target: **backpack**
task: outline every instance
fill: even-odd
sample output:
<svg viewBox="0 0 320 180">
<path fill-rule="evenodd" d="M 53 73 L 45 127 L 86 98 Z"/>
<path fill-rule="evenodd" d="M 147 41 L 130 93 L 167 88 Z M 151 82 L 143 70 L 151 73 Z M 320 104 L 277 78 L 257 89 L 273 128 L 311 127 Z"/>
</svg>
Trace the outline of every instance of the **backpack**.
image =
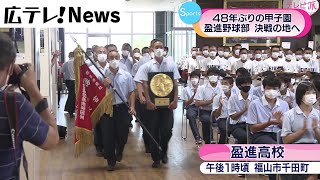
<svg viewBox="0 0 320 180">
<path fill-rule="evenodd" d="M 16 155 L 17 155 L 16 151 L 16 147 L 17 143 L 19 129 L 18 124 L 18 119 L 16 99 L 16 93 L 7 91 L 7 92 L 4 93 L 4 98 L 5 106 L 8 117 L 10 132 L 12 141 L 12 145 L 15 153 L 14 156 L 16 169 L 15 167 L 15 180 L 19 180 L 20 178 L 20 169 L 18 166 Z M 28 171 L 28 165 L 24 150 L 22 145 L 22 154 L 21 154 L 23 161 L 23 165 L 25 172 L 27 180 L 29 180 Z"/>
</svg>

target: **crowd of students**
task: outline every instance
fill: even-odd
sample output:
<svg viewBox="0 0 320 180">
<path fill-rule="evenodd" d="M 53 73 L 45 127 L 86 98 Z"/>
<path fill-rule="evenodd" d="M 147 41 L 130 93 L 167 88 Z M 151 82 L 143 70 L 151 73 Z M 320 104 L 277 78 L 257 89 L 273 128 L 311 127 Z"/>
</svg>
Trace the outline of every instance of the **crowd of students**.
<svg viewBox="0 0 320 180">
<path fill-rule="evenodd" d="M 186 85 L 183 90 L 181 98 L 184 102 L 187 118 L 194 137 L 197 144 L 210 144 L 213 139 L 212 127 L 217 124 L 220 133 L 218 144 L 228 143 L 228 137 L 232 135 L 238 144 L 275 144 L 279 143 L 312 144 L 318 143 L 320 139 L 319 120 L 319 100 L 318 96 L 320 89 L 319 63 L 320 59 L 320 46 L 315 53 L 311 48 L 297 49 L 294 54 L 293 51 L 276 46 L 262 50 L 248 50 L 238 45 L 234 46 L 230 55 L 230 47 L 218 47 L 205 45 L 200 49 L 193 47 L 191 57 L 181 60 L 178 64 L 181 74 L 188 74 L 184 77 Z M 293 179 L 317 179 L 317 175 L 297 175 Z M 202 138 L 196 123 L 198 118 L 202 125 Z M 269 179 L 275 179 L 276 175 L 269 175 Z M 283 175 L 282 179 L 291 178 Z"/>
</svg>

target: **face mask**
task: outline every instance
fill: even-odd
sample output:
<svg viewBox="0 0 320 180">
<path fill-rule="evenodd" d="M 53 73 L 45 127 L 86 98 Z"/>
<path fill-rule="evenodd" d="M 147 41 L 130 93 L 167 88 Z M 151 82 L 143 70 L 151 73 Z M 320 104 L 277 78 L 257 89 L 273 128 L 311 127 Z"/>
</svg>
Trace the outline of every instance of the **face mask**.
<svg viewBox="0 0 320 180">
<path fill-rule="evenodd" d="M 296 60 L 298 60 L 298 61 L 302 59 L 302 55 L 296 55 Z"/>
<path fill-rule="evenodd" d="M 247 54 L 241 54 L 240 56 L 241 60 L 247 60 L 248 56 Z"/>
<path fill-rule="evenodd" d="M 197 55 L 196 58 L 198 60 L 202 60 L 203 58 L 203 56 L 201 55 Z"/>
<path fill-rule="evenodd" d="M 193 86 L 194 86 L 198 84 L 199 80 L 198 78 L 191 78 L 191 82 Z"/>
<path fill-rule="evenodd" d="M 208 77 L 209 81 L 209 82 L 214 83 L 216 83 L 218 80 L 218 76 L 213 75 Z"/>
<path fill-rule="evenodd" d="M 304 55 L 305 59 L 310 60 L 312 56 L 311 54 L 306 54 Z"/>
<path fill-rule="evenodd" d="M 122 50 L 122 55 L 124 56 L 128 56 L 129 55 L 129 51 L 125 50 Z"/>
<path fill-rule="evenodd" d="M 248 93 L 250 91 L 251 87 L 252 86 L 241 86 L 239 89 L 243 91 L 244 93 Z"/>
<path fill-rule="evenodd" d="M 110 61 L 109 62 L 109 66 L 114 69 L 117 69 L 119 66 L 119 60 L 112 60 Z"/>
<path fill-rule="evenodd" d="M 281 84 L 280 91 L 282 91 L 286 89 L 287 88 L 286 84 Z"/>
<path fill-rule="evenodd" d="M 229 86 L 225 85 L 221 85 L 221 88 L 224 93 L 229 92 L 230 88 Z"/>
<path fill-rule="evenodd" d="M 164 54 L 164 49 L 158 48 L 159 49 L 155 49 L 155 51 L 154 55 L 157 57 L 162 57 Z"/>
<path fill-rule="evenodd" d="M 134 53 L 134 57 L 139 58 L 140 57 L 140 53 Z"/>
<path fill-rule="evenodd" d="M 218 55 L 221 56 L 225 55 L 224 54 L 224 51 L 218 51 Z"/>
<path fill-rule="evenodd" d="M 224 52 L 224 57 L 228 57 L 230 53 L 228 52 Z"/>
<path fill-rule="evenodd" d="M 309 94 L 307 95 L 306 95 L 303 97 L 303 101 L 305 104 L 310 106 L 316 103 L 317 100 L 316 95 L 317 94 Z"/>
<path fill-rule="evenodd" d="M 239 56 L 240 52 L 240 50 L 238 49 L 236 50 L 235 51 L 235 55 Z"/>
<path fill-rule="evenodd" d="M 211 56 L 216 56 L 217 52 L 218 51 L 210 51 L 209 54 Z"/>
<path fill-rule="evenodd" d="M 292 56 L 293 55 L 289 54 L 287 55 L 286 56 L 286 60 L 291 61 L 292 60 Z"/>
<path fill-rule="evenodd" d="M 191 55 L 192 53 L 192 56 L 196 56 L 196 51 L 192 51 Z"/>
<path fill-rule="evenodd" d="M 261 59 L 262 55 L 263 54 L 255 54 L 255 58 L 257 59 Z"/>
<path fill-rule="evenodd" d="M 265 96 L 270 99 L 275 99 L 279 94 L 280 93 L 276 90 L 270 89 L 272 90 L 265 90 Z"/>
<path fill-rule="evenodd" d="M 107 55 L 105 54 L 98 54 L 98 61 L 101 62 L 106 62 L 107 58 Z"/>
<path fill-rule="evenodd" d="M 274 58 L 278 58 L 280 53 L 278 52 L 272 52 L 272 57 Z"/>
<path fill-rule="evenodd" d="M 320 52 L 318 52 L 316 53 L 319 58 L 320 56 Z"/>
<path fill-rule="evenodd" d="M 279 56 L 283 56 L 283 51 L 280 51 L 279 54 Z"/>
<path fill-rule="evenodd" d="M 268 57 L 268 55 L 266 54 L 262 54 L 262 58 L 265 59 L 269 58 Z"/>
<path fill-rule="evenodd" d="M 206 56 L 210 55 L 209 54 L 209 52 L 210 51 L 207 50 L 203 51 L 203 55 Z"/>
<path fill-rule="evenodd" d="M 150 55 L 153 60 L 155 57 L 155 56 L 154 52 L 151 52 Z"/>
<path fill-rule="evenodd" d="M 248 54 L 248 59 L 252 59 L 253 58 L 253 54 Z"/>
</svg>

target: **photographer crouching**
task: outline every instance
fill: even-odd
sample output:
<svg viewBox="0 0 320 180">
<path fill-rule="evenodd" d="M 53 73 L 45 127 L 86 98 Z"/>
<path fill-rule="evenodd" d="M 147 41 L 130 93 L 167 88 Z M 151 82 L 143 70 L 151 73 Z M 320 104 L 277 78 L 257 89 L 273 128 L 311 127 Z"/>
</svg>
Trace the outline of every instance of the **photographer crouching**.
<svg viewBox="0 0 320 180">
<path fill-rule="evenodd" d="M 32 66 L 27 64 L 21 65 L 15 65 L 16 50 L 9 36 L 3 33 L 0 33 L 0 143 L 0 179 L 20 179 L 20 163 L 21 159 L 28 179 L 27 166 L 27 162 L 24 154 L 23 145 L 23 141 L 27 141 L 45 150 L 49 150 L 55 147 L 59 141 L 59 137 L 57 129 L 56 121 L 49 109 L 46 99 L 43 99 L 37 86 L 35 75 Z M 16 93 L 12 91 L 17 87 L 21 87 L 26 91 L 30 98 L 30 102 L 20 93 Z"/>
</svg>

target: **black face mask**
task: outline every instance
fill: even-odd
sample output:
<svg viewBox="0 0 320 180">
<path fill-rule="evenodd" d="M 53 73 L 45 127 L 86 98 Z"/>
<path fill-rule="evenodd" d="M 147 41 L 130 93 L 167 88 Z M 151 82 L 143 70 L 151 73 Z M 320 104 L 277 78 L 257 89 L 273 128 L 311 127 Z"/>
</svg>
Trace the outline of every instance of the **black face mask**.
<svg viewBox="0 0 320 180">
<path fill-rule="evenodd" d="M 250 90 L 251 86 L 241 86 L 240 89 L 241 90 L 245 93 L 248 93 Z"/>
</svg>

